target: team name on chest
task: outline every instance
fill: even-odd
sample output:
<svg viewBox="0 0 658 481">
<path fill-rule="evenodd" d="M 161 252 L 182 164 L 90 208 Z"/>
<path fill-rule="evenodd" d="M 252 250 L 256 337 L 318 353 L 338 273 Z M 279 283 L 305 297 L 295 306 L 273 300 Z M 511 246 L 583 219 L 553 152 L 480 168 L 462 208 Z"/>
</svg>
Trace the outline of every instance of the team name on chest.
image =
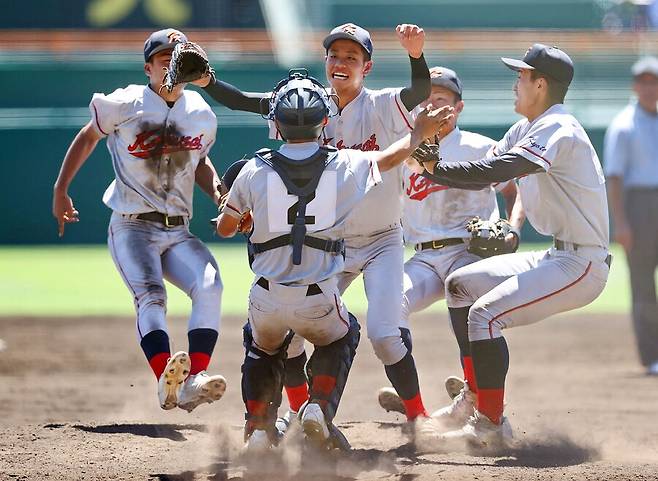
<svg viewBox="0 0 658 481">
<path fill-rule="evenodd" d="M 196 136 L 187 136 L 168 131 L 162 128 L 156 128 L 143 131 L 138 134 L 132 144 L 128 146 L 128 152 L 132 155 L 139 158 L 148 158 L 174 152 L 200 150 L 202 149 L 202 139 L 204 134 L 200 134 Z"/>
<path fill-rule="evenodd" d="M 406 195 L 412 200 L 422 201 L 431 193 L 448 189 L 449 187 L 437 184 L 430 180 L 418 174 L 414 173 L 409 176 L 409 185 L 406 189 Z"/>
<path fill-rule="evenodd" d="M 350 149 L 364 151 L 379 151 L 380 147 L 377 142 L 376 134 L 372 134 L 368 139 L 361 143 L 355 144 L 351 146 L 345 145 L 344 140 L 340 139 L 334 146 L 338 149 Z M 323 145 L 330 145 L 334 138 L 335 137 L 326 138 L 326 136 L 323 140 Z"/>
</svg>

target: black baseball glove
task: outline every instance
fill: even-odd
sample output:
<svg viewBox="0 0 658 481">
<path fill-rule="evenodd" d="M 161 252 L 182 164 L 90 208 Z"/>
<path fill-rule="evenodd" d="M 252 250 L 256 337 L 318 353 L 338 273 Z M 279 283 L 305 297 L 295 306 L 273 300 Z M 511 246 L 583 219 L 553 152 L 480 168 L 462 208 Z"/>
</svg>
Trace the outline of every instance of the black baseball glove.
<svg viewBox="0 0 658 481">
<path fill-rule="evenodd" d="M 193 42 L 184 42 L 176 45 L 173 50 L 171 60 L 168 68 L 165 68 L 166 72 L 161 88 L 166 88 L 170 93 L 176 84 L 194 81 L 208 75 L 214 75 L 214 71 L 210 66 L 206 52 L 197 44 Z"/>
<path fill-rule="evenodd" d="M 440 155 L 438 139 L 434 138 L 435 143 L 431 143 L 427 141 L 422 142 L 416 149 L 412 152 L 411 157 L 415 160 L 424 168 L 426 163 L 431 162 L 438 162 L 441 160 Z"/>
<path fill-rule="evenodd" d="M 467 223 L 467 230 L 471 233 L 471 238 L 467 250 L 471 253 L 483 258 L 487 258 L 492 256 L 516 252 L 519 244 L 518 235 L 513 231 L 511 226 L 508 221 L 504 219 L 500 219 L 494 222 L 488 220 L 484 220 L 476 216 Z M 516 238 L 515 243 L 512 248 L 505 240 L 506 236 L 510 233 L 514 233 Z"/>
</svg>

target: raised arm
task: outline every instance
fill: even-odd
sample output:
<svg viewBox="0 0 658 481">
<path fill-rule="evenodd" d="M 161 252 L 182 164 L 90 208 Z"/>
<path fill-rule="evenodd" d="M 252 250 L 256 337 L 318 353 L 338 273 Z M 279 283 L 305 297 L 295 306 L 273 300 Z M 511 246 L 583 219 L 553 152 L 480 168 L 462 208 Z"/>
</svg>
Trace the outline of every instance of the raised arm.
<svg viewBox="0 0 658 481">
<path fill-rule="evenodd" d="M 396 30 L 400 43 L 408 52 L 411 70 L 411 85 L 403 89 L 400 94 L 401 99 L 408 111 L 412 111 L 416 107 L 424 100 L 428 98 L 431 92 L 431 83 L 429 70 L 423 54 L 425 34 L 423 29 L 415 25 L 405 24 L 397 26 Z"/>
<path fill-rule="evenodd" d="M 69 147 L 62 163 L 58 177 L 54 185 L 52 212 L 58 223 L 58 233 L 60 237 L 64 234 L 65 223 L 79 222 L 78 212 L 73 205 L 72 200 L 68 194 L 68 189 L 75 176 L 81 167 L 91 154 L 102 136 L 96 129 L 91 121 L 83 127 L 76 136 Z"/>
<path fill-rule="evenodd" d="M 246 111 L 266 115 L 269 111 L 269 107 L 267 99 L 269 99 L 269 93 L 256 93 L 244 92 L 231 84 L 217 79 L 213 76 L 207 76 L 192 83 L 202 88 L 216 101 L 232 110 Z"/>
<path fill-rule="evenodd" d="M 434 110 L 423 110 L 416 118 L 412 132 L 394 143 L 383 151 L 373 153 L 373 160 L 377 162 L 379 170 L 383 172 L 391 169 L 399 165 L 406 160 L 424 139 L 434 137 L 439 131 L 443 127 L 453 118 L 453 108 L 448 106 Z"/>
</svg>

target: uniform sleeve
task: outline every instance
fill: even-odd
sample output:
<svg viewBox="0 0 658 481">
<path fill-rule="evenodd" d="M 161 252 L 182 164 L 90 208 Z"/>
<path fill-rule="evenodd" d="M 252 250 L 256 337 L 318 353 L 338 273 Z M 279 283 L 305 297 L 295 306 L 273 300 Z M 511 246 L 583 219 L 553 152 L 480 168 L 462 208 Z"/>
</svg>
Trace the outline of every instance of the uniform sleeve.
<svg viewBox="0 0 658 481">
<path fill-rule="evenodd" d="M 96 129 L 101 135 L 106 136 L 115 131 L 117 127 L 124 119 L 124 108 L 125 102 L 121 98 L 118 90 L 109 95 L 98 93 L 94 94 L 90 103 L 89 107 L 93 122 Z"/>
<path fill-rule="evenodd" d="M 252 209 L 251 194 L 249 187 L 255 162 L 252 158 L 242 169 L 234 181 L 229 192 L 229 196 L 223 212 L 235 218 L 241 218 L 243 214 Z"/>
<path fill-rule="evenodd" d="M 528 131 L 507 153 L 519 155 L 536 164 L 547 172 L 553 166 L 558 156 L 560 149 L 564 148 L 568 148 L 573 141 L 573 136 L 568 135 L 567 130 L 560 124 L 553 122 L 539 122 Z"/>
<path fill-rule="evenodd" d="M 505 134 L 501 140 L 493 144 L 486 153 L 485 158 L 490 159 L 501 155 L 508 152 L 514 145 L 517 134 L 519 127 L 519 122 L 510 128 Z"/>
<path fill-rule="evenodd" d="M 630 145 L 629 138 L 630 132 L 626 129 L 620 126 L 617 122 L 613 122 L 606 132 L 604 140 L 604 170 L 607 177 L 624 177 L 630 159 Z"/>
<path fill-rule="evenodd" d="M 208 156 L 212 147 L 216 141 L 217 123 L 217 119 L 213 111 L 212 111 L 208 105 L 208 112 L 213 128 L 209 131 L 205 140 L 205 144 L 203 147 L 199 157 L 201 159 Z"/>
<path fill-rule="evenodd" d="M 396 89 L 384 89 L 379 91 L 374 95 L 373 99 L 375 107 L 381 121 L 386 128 L 400 137 L 404 136 L 412 130 L 414 121 L 412 113 L 408 111 L 401 99 L 400 94 L 402 90 L 400 87 Z"/>
<path fill-rule="evenodd" d="M 381 174 L 372 152 L 363 152 L 354 150 L 350 150 L 347 154 L 350 160 L 350 171 L 353 177 L 359 191 L 366 193 L 376 185 L 382 182 Z"/>
</svg>

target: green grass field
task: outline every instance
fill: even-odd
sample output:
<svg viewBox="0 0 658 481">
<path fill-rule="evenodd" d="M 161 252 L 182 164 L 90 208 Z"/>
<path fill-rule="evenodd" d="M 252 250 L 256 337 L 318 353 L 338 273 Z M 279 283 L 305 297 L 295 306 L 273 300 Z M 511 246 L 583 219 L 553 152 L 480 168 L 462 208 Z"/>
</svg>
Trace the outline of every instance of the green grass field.
<svg viewBox="0 0 658 481">
<path fill-rule="evenodd" d="M 107 248 L 102 246 L 69 247 L 52 246 L 36 247 L 0 247 L 0 316 L 36 316 L 133 315 L 132 298 L 115 269 Z M 246 315 L 247 295 L 253 276 L 248 266 L 244 244 L 212 244 L 211 248 L 219 264 L 224 285 L 223 312 L 230 315 Z M 602 313 L 628 313 L 630 304 L 627 268 L 624 255 L 618 250 L 613 250 L 615 256 L 608 284 L 603 294 L 583 311 Z M 175 287 L 168 285 L 168 313 L 174 315 L 186 315 L 190 305 L 189 299 Z M 365 312 L 366 304 L 361 280 L 357 280 L 346 293 L 345 300 L 351 311 L 358 313 Z M 438 312 L 446 311 L 445 302 L 441 301 L 429 309 Z M 534 249 L 546 247 L 538 244 L 527 244 L 524 249 Z"/>
</svg>

